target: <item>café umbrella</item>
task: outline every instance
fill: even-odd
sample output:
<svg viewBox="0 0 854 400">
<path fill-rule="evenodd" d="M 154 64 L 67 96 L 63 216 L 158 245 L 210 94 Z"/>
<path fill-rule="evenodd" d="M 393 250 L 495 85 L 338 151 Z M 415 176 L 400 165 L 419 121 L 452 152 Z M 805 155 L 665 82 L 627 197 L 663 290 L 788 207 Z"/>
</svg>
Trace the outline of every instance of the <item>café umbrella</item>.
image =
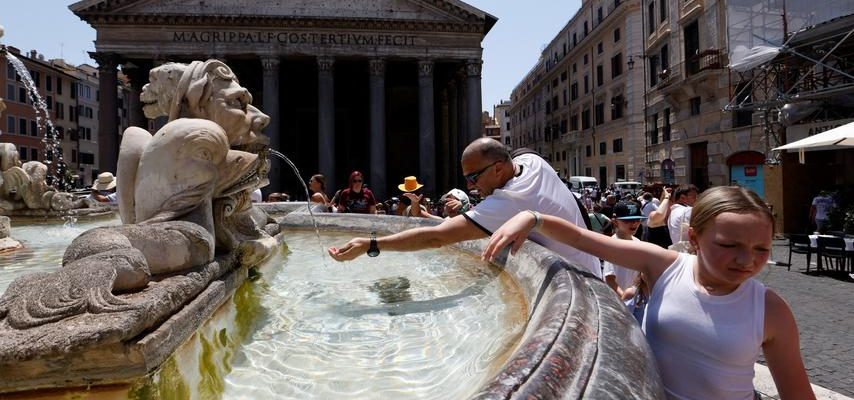
<svg viewBox="0 0 854 400">
<path fill-rule="evenodd" d="M 788 150 L 792 151 L 797 150 L 799 153 L 799 161 L 804 164 L 804 153 L 805 149 L 814 150 L 828 150 L 848 148 L 854 148 L 854 122 L 835 128 L 773 149 L 776 151 Z"/>
</svg>

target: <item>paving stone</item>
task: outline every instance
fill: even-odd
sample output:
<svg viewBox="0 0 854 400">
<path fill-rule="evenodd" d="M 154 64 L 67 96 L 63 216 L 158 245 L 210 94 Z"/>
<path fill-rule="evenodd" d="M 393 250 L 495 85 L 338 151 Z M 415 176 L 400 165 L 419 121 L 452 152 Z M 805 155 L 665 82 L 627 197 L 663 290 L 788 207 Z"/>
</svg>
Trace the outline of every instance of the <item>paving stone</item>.
<svg viewBox="0 0 854 400">
<path fill-rule="evenodd" d="M 810 272 L 806 273 L 806 255 L 794 254 L 790 272 L 785 267 L 771 265 L 756 277 L 787 301 L 792 310 L 799 328 L 801 352 L 811 383 L 818 385 L 848 397 L 854 397 L 854 376 L 852 363 L 854 359 L 854 281 L 844 272 L 826 271 L 816 273 L 814 264 L 810 268 Z M 785 262 L 788 257 L 787 241 L 774 241 L 772 260 Z"/>
</svg>

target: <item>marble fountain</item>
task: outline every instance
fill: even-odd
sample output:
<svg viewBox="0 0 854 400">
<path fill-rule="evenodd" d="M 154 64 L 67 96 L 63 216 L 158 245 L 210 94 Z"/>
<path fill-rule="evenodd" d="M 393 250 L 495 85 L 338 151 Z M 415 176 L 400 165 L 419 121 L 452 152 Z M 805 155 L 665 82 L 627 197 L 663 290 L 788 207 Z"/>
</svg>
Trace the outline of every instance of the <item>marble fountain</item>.
<svg viewBox="0 0 854 400">
<path fill-rule="evenodd" d="M 70 226 L 13 221 L 12 235 L 24 242 L 24 248 L 0 255 L 0 397 L 5 398 L 468 398 L 663 398 L 663 392 L 651 353 L 637 324 L 604 283 L 572 267 L 556 255 L 529 241 L 518 255 L 488 265 L 477 257 L 485 241 L 470 241 L 442 249 L 411 253 L 389 253 L 342 264 L 331 261 L 322 248 L 360 232 L 394 232 L 432 222 L 399 217 L 309 214 L 304 203 L 250 204 L 249 193 L 267 184 L 268 151 L 261 131 L 270 119 L 251 104 L 252 97 L 225 63 L 209 60 L 185 64 L 169 63 L 153 69 L 140 97 L 148 118 L 166 116 L 170 121 L 154 135 L 135 126 L 124 131 L 119 157 L 119 216 Z"/>
</svg>

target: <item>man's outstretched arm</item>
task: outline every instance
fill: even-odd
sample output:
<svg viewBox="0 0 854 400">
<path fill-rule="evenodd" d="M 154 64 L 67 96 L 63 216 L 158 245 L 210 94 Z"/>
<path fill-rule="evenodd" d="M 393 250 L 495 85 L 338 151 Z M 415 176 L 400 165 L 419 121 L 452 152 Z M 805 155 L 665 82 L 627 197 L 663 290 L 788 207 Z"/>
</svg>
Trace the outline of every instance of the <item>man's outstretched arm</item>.
<svg viewBox="0 0 854 400">
<path fill-rule="evenodd" d="M 378 248 L 382 251 L 413 251 L 431 248 L 436 248 L 462 241 L 484 238 L 488 235 L 461 215 L 446 220 L 438 226 L 415 228 L 377 239 Z M 354 238 L 341 248 L 331 247 L 328 250 L 330 256 L 337 261 L 344 261 L 351 260 L 367 252 L 370 242 L 370 238 Z"/>
</svg>

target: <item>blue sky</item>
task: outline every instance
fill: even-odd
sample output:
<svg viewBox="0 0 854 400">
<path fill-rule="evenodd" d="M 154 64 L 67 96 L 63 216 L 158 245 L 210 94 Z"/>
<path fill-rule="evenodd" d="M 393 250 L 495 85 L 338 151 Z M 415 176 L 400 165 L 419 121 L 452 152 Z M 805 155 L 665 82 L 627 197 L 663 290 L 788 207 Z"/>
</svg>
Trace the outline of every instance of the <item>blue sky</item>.
<svg viewBox="0 0 854 400">
<path fill-rule="evenodd" d="M 500 19 L 484 40 L 483 95 L 483 107 L 491 113 L 493 105 L 508 97 L 513 88 L 536 62 L 542 49 L 580 7 L 580 0 L 464 0 L 470 4 L 495 16 Z M 88 56 L 87 51 L 94 51 L 95 30 L 68 11 L 68 6 L 74 1 L 56 0 L 4 1 L 3 12 L 0 16 L 0 23 L 5 29 L 5 34 L 0 43 L 17 47 L 23 52 L 35 49 L 49 58 L 64 58 L 72 64 L 86 63 L 97 65 Z"/>
</svg>

